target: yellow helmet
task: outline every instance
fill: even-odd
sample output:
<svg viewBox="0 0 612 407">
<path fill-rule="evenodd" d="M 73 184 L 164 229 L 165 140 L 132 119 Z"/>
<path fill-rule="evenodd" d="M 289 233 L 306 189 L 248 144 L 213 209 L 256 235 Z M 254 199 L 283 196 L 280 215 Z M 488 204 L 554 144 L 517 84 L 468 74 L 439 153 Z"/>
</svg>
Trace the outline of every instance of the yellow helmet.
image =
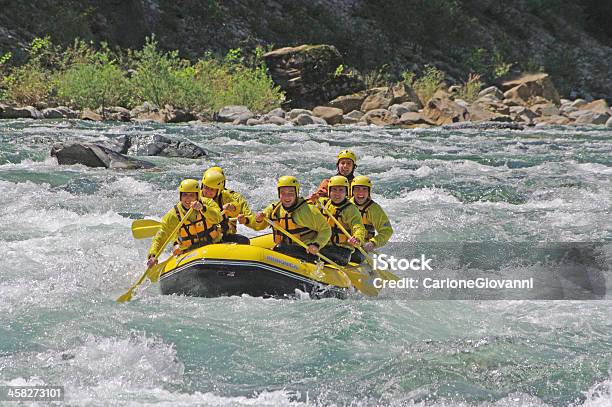
<svg viewBox="0 0 612 407">
<path fill-rule="evenodd" d="M 212 166 L 206 170 L 206 172 L 211 171 L 216 171 L 224 175 L 224 172 L 222 168 L 218 166 Z"/>
<path fill-rule="evenodd" d="M 199 193 L 200 191 L 200 186 L 197 180 L 193 179 L 184 179 L 180 184 L 178 188 L 179 194 L 184 193 Z"/>
<path fill-rule="evenodd" d="M 222 172 L 215 171 L 211 171 L 209 168 L 204 174 L 202 181 L 202 186 L 205 186 L 209 188 L 216 189 L 223 189 L 225 181 L 225 177 Z"/>
<path fill-rule="evenodd" d="M 348 194 L 349 188 L 349 182 L 347 178 L 343 176 L 339 175 L 335 175 L 337 176 L 332 176 L 329 180 L 328 187 L 328 191 L 331 187 L 338 186 L 345 187 L 346 189 L 347 194 Z"/>
<path fill-rule="evenodd" d="M 296 177 L 287 175 L 279 178 L 277 184 L 277 188 L 280 193 L 280 187 L 294 187 L 296 191 L 296 196 L 299 196 L 300 188 L 299 182 Z"/>
<path fill-rule="evenodd" d="M 354 194 L 353 190 L 355 186 L 364 186 L 369 188 L 371 194 L 372 187 L 372 183 L 368 176 L 360 175 L 360 176 L 356 176 L 353 180 L 351 184 L 351 195 L 355 195 Z"/>
<path fill-rule="evenodd" d="M 357 160 L 356 155 L 351 151 L 347 149 L 345 149 L 340 152 L 337 157 L 337 162 L 344 158 L 347 158 L 353 161 L 354 164 L 356 164 Z"/>
</svg>

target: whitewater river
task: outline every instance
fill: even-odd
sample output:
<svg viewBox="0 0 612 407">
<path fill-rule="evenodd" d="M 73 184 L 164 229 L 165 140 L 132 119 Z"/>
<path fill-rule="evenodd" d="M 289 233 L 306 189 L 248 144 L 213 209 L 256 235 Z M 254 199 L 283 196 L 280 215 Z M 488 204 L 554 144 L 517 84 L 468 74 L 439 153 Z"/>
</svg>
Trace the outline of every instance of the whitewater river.
<svg viewBox="0 0 612 407">
<path fill-rule="evenodd" d="M 365 128 L 257 128 L 193 125 L 91 124 L 84 121 L 0 121 L 0 237 L 3 258 L 0 270 L 0 385 L 64 385 L 66 405 L 209 405 L 494 406 L 611 406 L 612 374 L 612 277 L 608 267 L 612 261 L 612 131 L 602 128 L 556 128 L 521 130 L 412 130 Z M 253 209 L 261 209 L 276 197 L 275 180 L 283 174 L 296 174 L 307 192 L 334 172 L 335 156 L 343 148 L 352 148 L 358 156 L 358 173 L 372 176 L 375 197 L 392 219 L 396 252 L 398 245 L 458 244 L 464 241 L 525 244 L 591 242 L 601 245 L 594 258 L 600 278 L 598 295 L 570 301 L 528 300 L 420 300 L 399 289 L 384 289 L 379 299 L 362 298 L 311 300 L 304 296 L 286 300 L 238 297 L 207 299 L 160 295 L 158 286 L 146 282 L 127 305 L 114 300 L 142 275 L 149 242 L 132 240 L 130 226 L 133 219 L 162 216 L 177 200 L 176 186 L 184 178 L 198 178 L 209 165 L 221 165 L 229 178 L 228 187 L 243 193 Z M 159 134 L 190 139 L 211 151 L 207 158 L 198 160 L 140 157 L 157 164 L 154 170 L 120 171 L 60 165 L 49 154 L 52 143 L 69 138 L 97 140 L 137 134 Z M 527 276 L 543 259 L 502 266 L 502 271 Z"/>
</svg>

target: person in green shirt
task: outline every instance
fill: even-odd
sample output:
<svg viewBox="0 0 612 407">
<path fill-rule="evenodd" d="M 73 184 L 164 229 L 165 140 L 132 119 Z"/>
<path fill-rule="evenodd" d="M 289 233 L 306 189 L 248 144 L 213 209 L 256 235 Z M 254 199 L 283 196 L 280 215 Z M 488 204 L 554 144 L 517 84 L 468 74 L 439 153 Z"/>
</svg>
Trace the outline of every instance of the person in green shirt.
<svg viewBox="0 0 612 407">
<path fill-rule="evenodd" d="M 387 215 L 380 205 L 371 199 L 372 182 L 369 177 L 361 175 L 354 178 L 351 185 L 352 195 L 351 201 L 356 204 L 360 212 L 363 223 L 367 232 L 365 242 L 363 245 L 365 251 L 370 252 L 377 248 L 384 246 L 389 240 L 393 234 L 393 229 Z M 359 263 L 363 262 L 364 258 L 360 252 L 356 251 L 352 256 L 351 261 Z"/>
<path fill-rule="evenodd" d="M 327 219 L 332 231 L 332 235 L 329 244 L 321 249 L 321 253 L 340 265 L 347 265 L 356 246 L 360 245 L 365 240 L 366 232 L 358 209 L 356 205 L 348 199 L 349 186 L 349 182 L 346 177 L 337 175 L 330 178 L 328 185 L 329 195 L 329 199 L 321 199 L 320 204 L 322 213 Z M 351 236 L 347 236 L 337 224 L 334 219 L 340 223 Z"/>
<path fill-rule="evenodd" d="M 176 237 L 174 251 L 175 255 L 201 247 L 221 240 L 221 233 L 217 228 L 222 219 L 221 210 L 215 202 L 207 198 L 199 198 L 200 188 L 198 181 L 193 179 L 187 179 L 182 181 L 178 189 L 179 193 L 179 202 L 161 218 L 161 228 L 153 238 L 148 257 L 147 266 L 151 267 L 158 262 L 155 256 L 163 243 L 168 239 L 169 235 L 179 224 L 189 209 L 195 209 L 179 230 Z"/>
<path fill-rule="evenodd" d="M 307 250 L 296 244 L 287 237 L 273 228 L 273 235 L 275 243 L 274 250 L 311 262 L 315 262 L 320 248 L 327 244 L 331 235 L 331 228 L 321 213 L 300 196 L 300 188 L 298 180 L 292 176 L 284 176 L 279 178 L 277 185 L 279 200 L 266 207 L 263 211 L 256 214 L 253 223 L 247 224 L 255 230 L 262 230 L 269 226 L 265 219 L 266 217 L 276 225 L 281 227 L 308 246 Z"/>
</svg>

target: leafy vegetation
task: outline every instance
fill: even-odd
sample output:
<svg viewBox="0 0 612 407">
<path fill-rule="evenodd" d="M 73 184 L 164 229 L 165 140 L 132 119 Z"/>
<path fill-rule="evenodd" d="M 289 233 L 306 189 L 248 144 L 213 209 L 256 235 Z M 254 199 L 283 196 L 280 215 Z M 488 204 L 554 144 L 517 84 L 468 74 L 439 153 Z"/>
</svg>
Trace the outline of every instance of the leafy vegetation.
<svg viewBox="0 0 612 407">
<path fill-rule="evenodd" d="M 0 72 L 4 94 L 0 94 L 4 99 L 18 104 L 43 105 L 54 103 L 66 104 L 79 109 L 112 106 L 132 107 L 147 101 L 161 108 L 167 104 L 197 112 L 210 112 L 229 104 L 245 105 L 255 112 L 263 112 L 279 106 L 284 99 L 282 92 L 274 85 L 263 62 L 263 50 L 259 49 L 252 55 L 244 56 L 240 48 L 231 49 L 224 58 L 216 58 L 209 54 L 194 62 L 179 58 L 178 51 L 166 52 L 158 49 L 158 45 L 154 38 L 149 38 L 141 50 L 111 50 L 105 43 L 98 48 L 79 40 L 65 50 L 54 46 L 48 38 L 37 38 L 31 43 L 28 61 L 22 65 L 2 70 L 10 56 L 0 57 Z"/>
<path fill-rule="evenodd" d="M 469 74 L 467 81 L 463 83 L 458 92 L 458 97 L 470 103 L 476 100 L 480 91 L 482 87 L 482 83 L 480 80 L 480 75 L 474 74 Z"/>
<path fill-rule="evenodd" d="M 427 66 L 423 75 L 413 82 L 412 86 L 422 104 L 425 105 L 444 81 L 445 73 L 434 66 Z"/>
</svg>

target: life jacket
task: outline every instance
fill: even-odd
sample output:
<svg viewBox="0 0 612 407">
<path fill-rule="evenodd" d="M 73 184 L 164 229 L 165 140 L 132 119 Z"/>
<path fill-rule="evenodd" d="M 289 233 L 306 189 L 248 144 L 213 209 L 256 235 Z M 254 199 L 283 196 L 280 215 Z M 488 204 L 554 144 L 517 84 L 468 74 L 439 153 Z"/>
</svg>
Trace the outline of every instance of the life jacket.
<svg viewBox="0 0 612 407">
<path fill-rule="evenodd" d="M 296 224 L 293 218 L 293 213 L 299 208 L 304 205 L 307 205 L 307 201 L 301 198 L 298 203 L 288 210 L 282 206 L 281 202 L 276 203 L 269 218 L 277 226 L 281 227 L 298 239 L 302 241 L 305 236 L 314 232 L 309 228 Z M 291 239 L 276 230 L 276 228 L 273 228 L 273 236 L 276 244 L 284 243 L 287 244 L 296 244 Z"/>
<path fill-rule="evenodd" d="M 368 198 L 368 201 L 361 207 L 357 205 L 362 217 L 362 221 L 366 230 L 366 241 L 374 237 L 376 233 L 376 230 L 374 226 L 370 221 L 368 217 L 368 209 L 374 202 L 372 199 Z"/>
<path fill-rule="evenodd" d="M 195 212 L 196 220 L 192 223 L 188 218 L 181 227 L 177 235 L 177 241 L 181 250 L 191 250 L 213 243 L 214 239 L 220 236 L 218 229 L 216 224 L 209 224 L 201 212 Z M 176 204 L 174 208 L 179 222 L 183 219 L 185 213 L 180 204 Z"/>
<path fill-rule="evenodd" d="M 237 231 L 236 221 L 230 221 L 230 217 L 226 213 L 222 212 L 223 219 L 219 224 L 221 231 L 224 235 L 235 234 Z M 224 203 L 223 202 L 223 191 L 227 191 L 219 189 L 217 196 L 213 199 L 218 205 L 221 210 L 223 210 Z M 230 190 L 226 190 L 230 193 L 234 192 Z"/>
<path fill-rule="evenodd" d="M 329 212 L 338 222 L 342 224 L 347 231 L 351 229 L 341 221 L 341 212 L 352 203 L 347 199 L 345 199 L 345 202 L 339 206 L 334 205 L 330 199 L 325 206 L 327 210 L 322 213 L 327 219 L 332 231 L 330 242 L 335 245 L 341 245 L 346 244 L 349 238 L 346 236 L 330 216 L 325 212 Z"/>
</svg>

